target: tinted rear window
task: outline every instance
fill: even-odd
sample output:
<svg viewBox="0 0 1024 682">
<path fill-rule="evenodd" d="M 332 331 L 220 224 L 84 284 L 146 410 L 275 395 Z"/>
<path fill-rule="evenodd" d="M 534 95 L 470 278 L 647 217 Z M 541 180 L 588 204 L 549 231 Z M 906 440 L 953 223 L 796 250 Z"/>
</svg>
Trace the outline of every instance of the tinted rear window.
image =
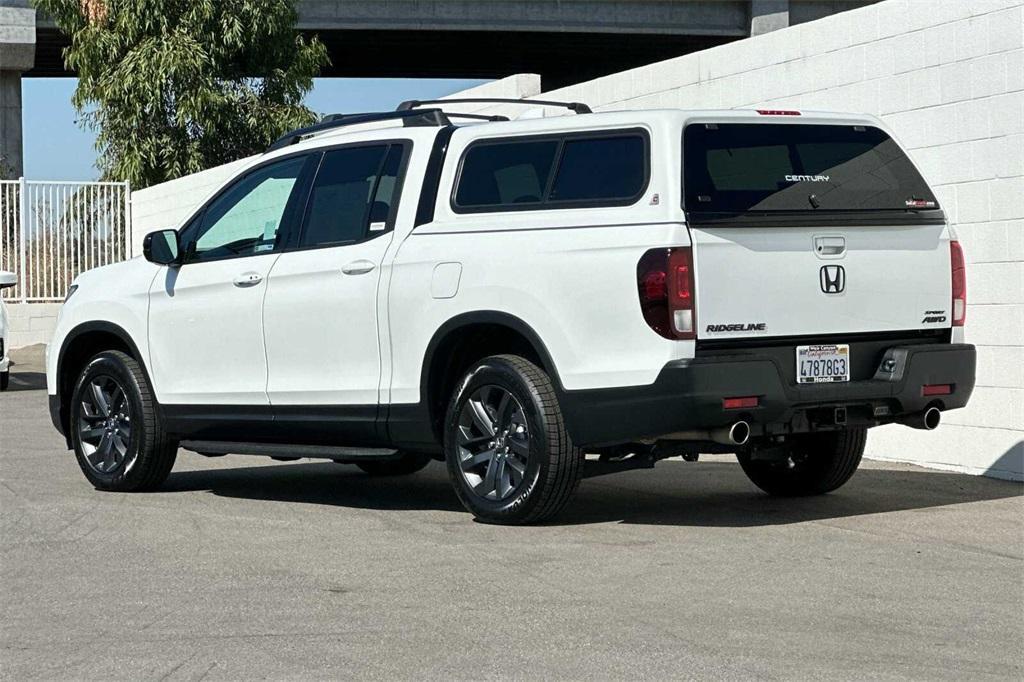
<svg viewBox="0 0 1024 682">
<path fill-rule="evenodd" d="M 455 209 L 484 210 L 510 210 L 567 207 L 573 205 L 619 205 L 632 202 L 644 191 L 647 179 L 647 138 L 639 132 L 619 135 L 573 137 L 552 137 L 544 139 L 489 141 L 472 145 L 465 154 L 454 199 Z"/>
<path fill-rule="evenodd" d="M 936 209 L 938 204 L 933 194 L 902 150 L 881 130 L 867 126 L 779 124 L 691 124 L 684 131 L 684 185 L 686 210 L 696 212 L 878 211 Z"/>
</svg>

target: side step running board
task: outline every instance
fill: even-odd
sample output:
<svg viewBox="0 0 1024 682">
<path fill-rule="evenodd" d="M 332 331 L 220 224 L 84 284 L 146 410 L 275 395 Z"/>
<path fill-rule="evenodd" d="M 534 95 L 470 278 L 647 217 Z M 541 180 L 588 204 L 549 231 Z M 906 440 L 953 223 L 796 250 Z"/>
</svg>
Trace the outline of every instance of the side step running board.
<svg viewBox="0 0 1024 682">
<path fill-rule="evenodd" d="M 217 441 L 184 440 L 178 445 L 184 449 L 205 455 L 214 455 L 237 454 L 267 456 L 284 459 L 317 458 L 340 460 L 371 458 L 384 459 L 398 455 L 399 451 L 387 448 L 364 448 L 333 446 L 297 445 Z"/>
</svg>

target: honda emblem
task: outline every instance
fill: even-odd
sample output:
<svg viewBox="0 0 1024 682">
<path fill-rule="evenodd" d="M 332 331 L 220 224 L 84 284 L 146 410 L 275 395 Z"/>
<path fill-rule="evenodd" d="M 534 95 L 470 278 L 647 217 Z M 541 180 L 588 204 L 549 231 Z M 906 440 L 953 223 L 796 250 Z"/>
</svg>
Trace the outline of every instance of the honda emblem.
<svg viewBox="0 0 1024 682">
<path fill-rule="evenodd" d="M 827 265 L 820 268 L 820 286 L 823 293 L 830 294 L 838 294 L 844 292 L 846 283 L 845 270 L 841 265 Z"/>
</svg>

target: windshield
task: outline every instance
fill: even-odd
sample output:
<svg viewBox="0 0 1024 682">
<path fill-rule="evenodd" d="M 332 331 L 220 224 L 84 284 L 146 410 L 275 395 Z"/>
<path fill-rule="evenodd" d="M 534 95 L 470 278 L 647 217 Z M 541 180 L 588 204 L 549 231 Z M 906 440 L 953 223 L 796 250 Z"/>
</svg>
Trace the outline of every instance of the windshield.
<svg viewBox="0 0 1024 682">
<path fill-rule="evenodd" d="M 702 123 L 687 125 L 683 138 L 685 208 L 691 212 L 740 213 L 748 212 L 933 210 L 939 208 L 935 197 L 905 154 L 888 135 L 875 127 L 843 125 Z"/>
</svg>

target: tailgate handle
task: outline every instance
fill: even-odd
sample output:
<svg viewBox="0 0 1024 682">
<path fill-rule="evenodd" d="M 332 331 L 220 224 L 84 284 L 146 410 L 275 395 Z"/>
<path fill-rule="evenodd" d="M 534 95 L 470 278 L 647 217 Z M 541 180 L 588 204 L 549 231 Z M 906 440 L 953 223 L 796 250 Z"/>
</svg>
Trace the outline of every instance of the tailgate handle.
<svg viewBox="0 0 1024 682">
<path fill-rule="evenodd" d="M 822 236 L 814 238 L 815 246 L 815 250 L 818 256 L 826 257 L 829 256 L 837 256 L 843 254 L 846 248 L 845 237 L 841 236 Z"/>
</svg>

